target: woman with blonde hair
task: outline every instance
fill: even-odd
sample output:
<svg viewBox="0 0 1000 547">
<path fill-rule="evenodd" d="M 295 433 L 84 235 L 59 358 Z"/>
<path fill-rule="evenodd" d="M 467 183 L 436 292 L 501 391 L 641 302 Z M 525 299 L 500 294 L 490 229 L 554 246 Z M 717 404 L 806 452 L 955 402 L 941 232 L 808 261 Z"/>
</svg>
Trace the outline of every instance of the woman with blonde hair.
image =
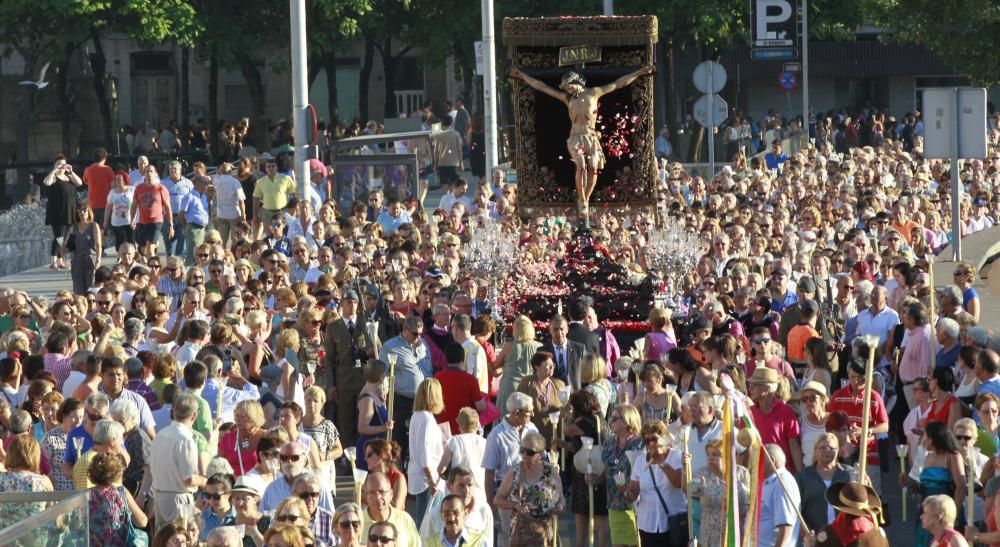
<svg viewBox="0 0 1000 547">
<path fill-rule="evenodd" d="M 7 449 L 5 463 L 6 471 L 0 474 L 0 492 L 15 493 L 50 492 L 54 490 L 51 480 L 40 472 L 41 456 L 41 447 L 30 433 L 16 434 Z M 46 506 L 46 502 L 32 502 L 28 503 L 0 503 L 0 522 L 5 526 L 21 521 L 44 510 Z"/>
<path fill-rule="evenodd" d="M 298 354 L 301 345 L 299 332 L 292 328 L 286 328 L 279 333 L 275 347 L 275 355 L 281 358 L 276 365 L 281 371 L 280 383 L 274 394 L 283 401 L 291 401 L 297 403 L 300 409 L 305 406 L 304 396 L 303 375 L 285 357 L 288 351 Z"/>
<path fill-rule="evenodd" d="M 250 332 L 246 342 L 241 348 L 248 370 L 251 379 L 260 379 L 261 369 L 266 365 L 272 362 L 274 356 L 267 342 L 271 335 L 271 326 L 267 313 L 259 308 L 245 312 L 244 320 Z"/>
<path fill-rule="evenodd" d="M 258 443 L 267 434 L 264 429 L 265 419 L 264 411 L 259 400 L 245 400 L 238 402 L 234 410 L 234 417 L 235 427 L 222 435 L 219 443 L 218 454 L 226 459 L 232 467 L 233 473 L 237 478 L 251 471 L 258 463 L 257 450 Z"/>
<path fill-rule="evenodd" d="M 833 433 L 823 433 L 815 438 L 809 451 L 812 456 L 811 460 L 804 460 L 808 465 L 799 472 L 795 478 L 801 497 L 801 508 L 803 516 L 810 529 L 819 530 L 832 523 L 835 512 L 825 496 L 829 484 L 851 481 L 851 469 L 839 462 L 837 458 L 840 448 L 839 438 Z"/>
<path fill-rule="evenodd" d="M 649 321 L 651 328 L 651 332 L 647 333 L 644 338 L 644 359 L 647 361 L 662 362 L 671 349 L 675 348 L 677 345 L 676 337 L 667 311 L 661 308 L 653 308 L 649 314 Z"/>
<path fill-rule="evenodd" d="M 968 547 L 968 543 L 964 537 L 954 529 L 955 521 L 957 517 L 957 508 L 954 500 L 946 495 L 940 494 L 926 497 L 921 505 L 923 510 L 920 516 L 920 526 L 932 536 L 933 545 L 937 547 Z M 978 540 L 978 534 L 973 534 L 973 538 Z"/>
<path fill-rule="evenodd" d="M 971 262 L 963 261 L 955 265 L 953 273 L 953 282 L 962 290 L 962 308 L 971 315 L 978 324 L 980 318 L 981 304 L 981 300 L 977 292 L 972 286 L 975 280 L 976 272 L 975 266 Z"/>
<path fill-rule="evenodd" d="M 332 521 L 333 531 L 336 535 L 338 540 L 338 545 L 342 547 L 362 547 L 367 544 L 366 539 L 362 537 L 361 530 L 363 523 L 363 509 L 358 504 L 350 503 L 339 504 L 333 515 Z"/>
<path fill-rule="evenodd" d="M 607 416 L 610 402 L 617 399 L 615 386 L 607 378 L 607 367 L 604 359 L 598 354 L 584 354 L 580 364 L 581 370 L 581 381 L 585 390 L 591 392 L 596 397 L 601 409 L 600 416 Z"/>
<path fill-rule="evenodd" d="M 409 429 L 409 451 L 410 457 L 407 468 L 408 492 L 416 497 L 415 519 L 418 529 L 430 502 L 439 490 L 438 484 L 440 480 L 438 470 L 444 451 L 443 429 L 438 427 L 435 416 L 444 410 L 444 401 L 440 382 L 432 377 L 424 380 L 417 388 Z"/>
<path fill-rule="evenodd" d="M 290 524 L 280 523 L 267 531 L 264 535 L 264 545 L 272 547 L 306 547 L 306 542 L 305 533 L 308 529 L 303 526 L 298 526 Z"/>
<path fill-rule="evenodd" d="M 533 368 L 531 364 L 533 357 L 541 347 L 540 343 L 535 340 L 535 330 L 531 319 L 524 315 L 520 315 L 513 321 L 512 332 L 512 339 L 506 342 L 494 363 L 493 372 L 495 376 L 500 376 L 500 384 L 499 393 L 496 404 L 498 408 L 506 409 L 506 400 L 511 393 L 515 392 L 523 379 L 534 374 Z"/>
</svg>

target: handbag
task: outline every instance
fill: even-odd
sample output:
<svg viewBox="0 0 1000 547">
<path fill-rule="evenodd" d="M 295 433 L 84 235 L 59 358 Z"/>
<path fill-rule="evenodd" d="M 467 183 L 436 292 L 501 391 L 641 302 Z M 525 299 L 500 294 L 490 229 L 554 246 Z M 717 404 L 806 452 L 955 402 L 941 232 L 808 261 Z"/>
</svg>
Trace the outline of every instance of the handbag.
<svg viewBox="0 0 1000 547">
<path fill-rule="evenodd" d="M 663 497 L 656 483 L 652 467 L 648 468 L 653 486 L 661 505 L 667 516 L 669 542 L 674 546 L 681 546 L 689 544 L 690 534 L 688 523 L 687 512 L 671 514 Z"/>
<path fill-rule="evenodd" d="M 132 521 L 132 515 L 131 510 L 128 504 L 128 500 L 127 495 L 123 486 L 119 486 L 119 491 L 125 504 L 125 511 L 126 515 L 125 522 L 125 544 L 130 546 L 139 547 L 148 547 L 149 543 L 148 534 L 143 530 L 135 528 Z"/>
</svg>

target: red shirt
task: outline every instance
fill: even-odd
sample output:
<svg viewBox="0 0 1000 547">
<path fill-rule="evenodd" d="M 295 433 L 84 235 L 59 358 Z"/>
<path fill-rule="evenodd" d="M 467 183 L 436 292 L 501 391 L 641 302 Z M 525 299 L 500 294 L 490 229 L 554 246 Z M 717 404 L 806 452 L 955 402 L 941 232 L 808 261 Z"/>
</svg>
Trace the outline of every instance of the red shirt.
<svg viewBox="0 0 1000 547">
<path fill-rule="evenodd" d="M 154 185 L 146 183 L 136 186 L 134 193 L 134 199 L 139 215 L 138 222 L 142 224 L 150 224 L 163 222 L 164 216 L 164 204 L 169 204 L 169 193 L 163 185 L 159 184 Z"/>
<path fill-rule="evenodd" d="M 101 164 L 93 164 L 84 169 L 83 180 L 88 188 L 88 204 L 93 209 L 104 209 L 107 204 L 107 198 L 111 188 L 115 175 L 111 167 Z"/>
<path fill-rule="evenodd" d="M 842 411 L 849 417 L 850 423 L 861 427 L 862 423 L 864 391 L 860 390 L 855 395 L 850 385 L 833 392 L 828 407 L 828 412 Z M 875 427 L 879 425 L 888 423 L 888 414 L 883 401 L 878 393 L 873 390 L 871 397 L 869 416 L 869 427 Z M 877 441 L 873 438 L 868 442 L 867 453 L 868 465 L 879 465 Z"/>
<path fill-rule="evenodd" d="M 761 411 L 759 406 L 755 405 L 751 408 L 754 423 L 761 437 L 763 445 L 774 444 L 781 446 L 786 458 L 786 467 L 789 472 L 795 473 L 794 464 L 792 459 L 789 440 L 800 437 L 800 428 L 798 418 L 794 410 L 787 404 L 775 398 L 771 412 L 766 414 Z"/>
<path fill-rule="evenodd" d="M 434 376 L 441 384 L 444 402 L 444 410 L 437 417 L 438 423 L 449 422 L 452 434 L 456 435 L 460 433 L 457 420 L 460 410 L 464 407 L 475 408 L 475 403 L 483 399 L 483 395 L 480 391 L 479 381 L 469 373 L 462 370 L 447 368 Z"/>
</svg>

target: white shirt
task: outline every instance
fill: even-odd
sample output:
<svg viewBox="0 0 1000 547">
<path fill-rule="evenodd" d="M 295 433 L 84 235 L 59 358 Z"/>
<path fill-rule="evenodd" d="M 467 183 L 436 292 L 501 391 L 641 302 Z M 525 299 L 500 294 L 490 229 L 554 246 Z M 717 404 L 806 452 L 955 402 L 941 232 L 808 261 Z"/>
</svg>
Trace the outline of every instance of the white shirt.
<svg viewBox="0 0 1000 547">
<path fill-rule="evenodd" d="M 73 370 L 64 382 L 62 392 L 65 398 L 70 398 L 75 390 L 83 383 L 86 378 L 84 373 Z"/>
<path fill-rule="evenodd" d="M 639 482 L 639 496 L 636 503 L 636 517 L 639 529 L 646 532 L 661 533 L 668 531 L 668 516 L 664 511 L 660 498 L 654 489 L 654 482 L 671 514 L 680 513 L 687 511 L 686 498 L 683 491 L 673 486 L 659 465 L 650 466 L 644 454 L 638 458 L 633 468 L 630 480 Z M 676 470 L 682 467 L 681 450 L 671 449 L 664 462 L 671 468 Z"/>
<path fill-rule="evenodd" d="M 432 477 L 439 481 L 437 470 L 443 455 L 444 441 L 442 428 L 437 424 L 433 414 L 427 411 L 415 411 L 410 419 L 409 434 L 409 447 L 410 457 L 407 467 L 407 474 L 408 494 L 417 495 L 428 489 L 428 483 L 424 468 L 430 468 Z"/>
<path fill-rule="evenodd" d="M 133 200 L 134 187 L 128 185 L 123 192 L 119 192 L 113 188 L 109 192 L 107 200 L 108 206 L 111 210 L 110 225 L 116 227 L 128 226 L 130 222 L 129 210 Z"/>
<path fill-rule="evenodd" d="M 439 209 L 442 209 L 446 212 L 450 212 L 455 203 L 461 201 L 466 205 L 467 210 L 472 210 L 472 201 L 467 194 L 457 198 L 452 192 L 447 192 L 442 197 L 439 203 Z"/>
<path fill-rule="evenodd" d="M 481 393 L 489 393 L 488 376 L 487 369 L 488 365 L 485 351 L 474 337 L 471 337 L 461 344 L 466 353 L 466 371 L 478 379 L 480 386 Z"/>
<path fill-rule="evenodd" d="M 240 218 L 238 204 L 246 199 L 242 186 L 238 180 L 230 175 L 215 175 L 213 179 L 216 195 L 216 214 L 218 218 L 231 220 Z"/>
<path fill-rule="evenodd" d="M 477 433 L 464 433 L 450 437 L 446 445 L 452 455 L 450 468 L 462 467 L 472 470 L 476 486 L 485 489 L 485 470 L 482 465 L 486 449 L 486 439 Z"/>
</svg>

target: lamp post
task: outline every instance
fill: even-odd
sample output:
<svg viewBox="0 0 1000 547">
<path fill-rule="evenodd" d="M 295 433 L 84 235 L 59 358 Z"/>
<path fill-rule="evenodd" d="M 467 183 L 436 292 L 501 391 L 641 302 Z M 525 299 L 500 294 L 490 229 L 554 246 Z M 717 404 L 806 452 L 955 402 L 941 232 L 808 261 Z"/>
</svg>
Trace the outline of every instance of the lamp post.
<svg viewBox="0 0 1000 547">
<path fill-rule="evenodd" d="M 483 80 L 484 108 L 485 134 L 485 160 L 487 177 L 498 164 L 498 151 L 496 87 L 496 69 L 494 35 L 493 0 L 482 0 Z"/>
<path fill-rule="evenodd" d="M 307 62 L 308 56 L 306 42 L 306 11 L 305 0 L 289 0 L 291 37 L 292 75 L 292 117 L 294 128 L 294 169 L 297 186 L 297 193 L 300 199 L 306 199 L 306 192 L 308 181 L 307 156 L 308 140 L 307 118 L 308 98 L 308 79 Z"/>
</svg>

